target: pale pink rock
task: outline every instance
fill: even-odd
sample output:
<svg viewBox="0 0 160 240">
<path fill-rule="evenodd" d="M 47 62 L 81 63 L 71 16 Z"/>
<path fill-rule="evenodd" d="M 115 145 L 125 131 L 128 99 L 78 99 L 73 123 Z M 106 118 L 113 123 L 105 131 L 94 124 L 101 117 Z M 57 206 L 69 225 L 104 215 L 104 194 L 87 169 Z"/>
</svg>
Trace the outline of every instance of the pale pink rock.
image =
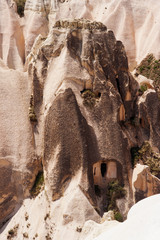
<svg viewBox="0 0 160 240">
<path fill-rule="evenodd" d="M 16 69 L 23 69 L 24 57 L 24 46 L 23 27 L 21 24 L 20 17 L 16 14 L 15 9 L 16 9 L 14 1 L 10 0 L 9 1 L 5 0 L 1 1 L 0 2 L 0 58 L 2 58 L 5 64 L 11 68 Z"/>
</svg>

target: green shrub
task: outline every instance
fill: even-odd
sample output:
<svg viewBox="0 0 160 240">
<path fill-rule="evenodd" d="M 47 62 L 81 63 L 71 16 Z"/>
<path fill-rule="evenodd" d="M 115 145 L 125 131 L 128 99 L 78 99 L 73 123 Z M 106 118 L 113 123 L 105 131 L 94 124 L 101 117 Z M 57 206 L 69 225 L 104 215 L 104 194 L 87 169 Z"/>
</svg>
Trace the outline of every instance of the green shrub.
<svg viewBox="0 0 160 240">
<path fill-rule="evenodd" d="M 138 162 L 142 161 L 143 163 L 144 164 L 149 166 L 152 174 L 158 177 L 160 177 L 160 155 L 154 151 L 153 150 L 148 141 L 145 141 L 140 148 L 138 147 L 132 148 L 131 151 L 132 158 L 132 162 L 133 168 Z"/>
<path fill-rule="evenodd" d="M 139 68 L 140 73 L 142 73 L 145 68 L 146 67 L 142 66 Z"/>
<path fill-rule="evenodd" d="M 124 188 L 119 184 L 118 180 L 114 180 L 116 181 L 111 181 L 108 185 L 107 189 L 107 193 L 108 207 L 108 211 L 111 210 L 118 210 L 117 206 L 116 205 L 116 200 L 119 199 L 124 198 L 126 194 L 126 192 Z"/>
<path fill-rule="evenodd" d="M 148 89 L 147 85 L 145 84 L 140 86 L 140 91 L 143 93 Z"/>
<path fill-rule="evenodd" d="M 39 172 L 35 180 L 35 182 L 30 192 L 32 197 L 36 197 L 41 191 L 44 187 L 44 179 L 43 172 Z"/>
<path fill-rule="evenodd" d="M 17 5 L 17 12 L 21 18 L 22 17 L 24 16 L 24 9 L 26 0 L 15 0 L 15 1 Z"/>
<path fill-rule="evenodd" d="M 83 104 L 87 107 L 92 108 L 94 107 L 96 103 L 99 98 L 99 96 L 98 96 L 93 92 L 89 89 L 86 89 L 80 93 L 83 95 L 81 95 L 84 100 L 83 99 Z"/>
<path fill-rule="evenodd" d="M 159 96 L 160 94 L 160 59 L 156 60 L 153 54 L 148 54 L 142 61 L 136 69 L 136 74 L 140 74 L 144 76 L 153 80 L 153 84 Z"/>
<path fill-rule="evenodd" d="M 123 222 L 123 217 L 120 212 L 115 212 L 114 215 L 115 220 L 120 221 L 118 222 Z"/>
</svg>

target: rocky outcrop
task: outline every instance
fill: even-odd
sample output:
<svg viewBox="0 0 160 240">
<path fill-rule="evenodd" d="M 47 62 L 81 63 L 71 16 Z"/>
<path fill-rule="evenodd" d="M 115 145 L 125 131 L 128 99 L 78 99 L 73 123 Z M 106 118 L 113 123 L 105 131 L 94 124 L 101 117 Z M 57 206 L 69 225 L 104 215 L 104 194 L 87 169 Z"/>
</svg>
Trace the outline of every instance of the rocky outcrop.
<svg viewBox="0 0 160 240">
<path fill-rule="evenodd" d="M 29 96 L 30 88 L 29 83 L 27 80 L 27 75 L 14 70 L 7 68 L 1 60 L 0 63 L 0 80 L 1 84 L 0 105 L 0 134 L 1 138 L 0 149 L 0 208 L 1 212 L 0 221 L 0 225 L 6 221 L 17 209 L 25 197 L 29 195 L 29 191 L 33 184 L 36 175 L 40 166 L 40 162 L 37 157 L 36 154 L 32 129 L 28 116 L 29 99 L 30 95 Z"/>
<path fill-rule="evenodd" d="M 57 22 L 46 40 L 41 41 L 41 48 L 37 48 L 37 54 L 30 60 L 28 70 L 33 82 L 33 97 L 35 113 L 39 122 L 36 127 L 39 133 L 44 133 L 44 144 L 41 140 L 41 134 L 36 137 L 36 145 L 40 149 L 44 148 L 44 158 L 43 162 L 46 180 L 46 185 L 47 193 L 53 200 L 58 199 L 63 195 L 68 185 L 72 184 L 75 175 L 79 174 L 79 178 L 73 183 L 79 185 L 82 190 L 91 203 L 96 207 L 99 212 L 103 212 L 107 202 L 105 190 L 108 182 L 112 179 L 116 179 L 128 189 L 128 199 L 132 200 L 131 181 L 131 166 L 129 146 L 120 126 L 122 122 L 130 118 L 134 112 L 133 103 L 136 98 L 136 82 L 128 72 L 128 65 L 126 55 L 122 43 L 116 40 L 112 31 L 106 31 L 104 27 L 98 23 L 77 20 L 72 22 L 63 21 L 62 26 Z M 96 176 L 93 176 L 93 169 L 99 167 L 93 166 L 100 161 L 99 169 L 103 163 L 110 172 L 110 162 L 114 162 L 115 175 L 109 174 L 107 178 L 107 171 L 98 177 L 105 183 L 101 190 L 102 193 L 98 204 L 94 188 Z M 125 214 L 128 208 L 128 205 L 124 205 L 122 210 Z M 81 21 L 86 28 L 77 27 Z M 94 27 L 98 25 L 98 29 Z"/>
<path fill-rule="evenodd" d="M 142 240 L 148 240 L 153 238 L 155 239 L 159 238 L 160 231 L 156 224 L 152 224 L 154 223 L 159 223 L 159 219 L 160 195 L 156 195 L 151 197 L 150 197 L 139 202 L 132 207 L 128 214 L 127 220 L 122 224 L 117 224 L 116 226 L 110 227 L 108 230 L 106 227 L 106 231 L 95 238 L 91 238 L 91 239 L 98 240 L 104 240 L 109 239 L 116 240 L 119 235 L 119 239 L 128 240 L 128 239 L 135 240 L 133 239 Z M 99 229 L 97 226 L 97 231 L 100 230 L 100 226 Z M 86 240 L 90 240 L 90 238 L 86 238 Z M 147 218 L 146 216 L 147 213 Z"/>
<path fill-rule="evenodd" d="M 133 192 L 134 190 L 135 200 L 136 202 L 141 200 L 144 198 L 151 196 L 160 192 L 160 182 L 159 178 L 156 177 L 151 174 L 149 170 L 149 167 L 145 165 L 137 164 L 133 172 Z"/>
<path fill-rule="evenodd" d="M 1 38 L 2 44 L 1 55 L 5 62 L 11 68 L 23 68 L 24 59 L 29 53 L 37 36 L 40 34 L 45 38 L 57 20 L 72 19 L 78 18 L 81 19 L 88 19 L 103 23 L 106 26 L 114 31 L 116 38 L 121 40 L 123 42 L 126 49 L 129 62 L 130 69 L 132 69 L 149 53 L 153 53 L 158 60 L 160 55 L 160 54 L 155 47 L 159 42 L 159 11 L 157 10 L 159 7 L 159 2 L 153 4 L 151 0 L 147 3 L 141 0 L 138 3 L 134 0 L 127 2 L 124 0 L 115 0 L 111 2 L 106 0 L 98 4 L 95 0 L 76 2 L 74 0 L 66 1 L 50 0 L 44 1 L 40 0 L 27 0 L 25 6 L 25 22 L 23 18 L 20 19 L 17 14 L 15 14 L 16 9 L 14 0 L 5 1 L 0 5 L 3 11 L 1 25 Z M 6 29 L 5 23 L 8 22 Z M 25 38 L 25 44 L 23 43 Z"/>
<path fill-rule="evenodd" d="M 23 29 L 23 25 L 15 11 L 15 2 L 11 0 L 6 1 L 6 0 L 0 2 L 1 21 L 0 22 L 0 58 L 2 58 L 4 62 L 9 68 L 18 69 L 23 69 L 23 65 L 25 60 L 24 52 L 25 46 L 24 42 Z"/>
<path fill-rule="evenodd" d="M 2 197 L 0 206 L 3 211 L 1 224 L 18 208 L 24 198 L 31 196 L 30 191 L 37 184 L 39 171 L 44 178 L 44 190 L 40 198 L 46 207 L 40 217 L 44 219 L 41 224 L 43 231 L 40 236 L 43 240 L 46 236 L 60 240 L 65 237 L 71 239 L 79 239 L 85 221 L 91 219 L 99 222 L 103 213 L 109 209 L 110 201 L 107 187 L 115 183 L 124 194 L 117 197 L 111 205 L 115 205 L 116 211 L 120 211 L 125 217 L 129 209 L 134 202 L 134 197 L 132 187 L 132 164 L 130 151 L 131 147 L 140 146 L 146 139 L 158 152 L 160 148 L 158 140 L 159 132 L 159 102 L 155 91 L 151 89 L 140 93 L 138 84 L 129 72 L 127 57 L 122 42 L 116 40 L 113 32 L 107 29 L 105 25 L 99 22 L 79 19 L 53 21 L 54 25 L 48 36 L 40 35 L 36 38 L 37 34 L 44 31 L 43 26 L 48 32 L 48 26 L 41 24 L 47 22 L 49 17 L 55 14 L 51 11 L 49 16 L 48 10 L 44 13 L 44 8 L 37 10 L 38 6 L 42 5 L 41 1 L 35 3 L 35 10 L 34 14 L 26 2 L 26 17 L 31 24 L 36 21 L 34 30 L 27 22 L 25 35 L 27 56 L 26 67 L 27 73 L 11 70 L 2 62 L 0 71 L 2 92 L 0 100 L 1 118 L 1 160 L 2 184 L 0 190 Z M 38 219 L 30 237 L 35 237 L 38 224 Z M 34 207 L 39 200 L 30 200 L 27 209 L 30 204 Z M 56 2 L 55 8 L 62 6 L 62 2 Z M 22 187 L 17 187 L 17 178 Z M 11 176 L 5 180 L 6 173 Z M 4 180 L 7 187 L 3 190 Z M 22 235 L 18 235 L 17 239 L 22 239 Z M 34 210 L 29 214 L 32 218 Z M 152 107 L 153 101 L 156 107 Z M 152 182 L 149 188 L 153 188 Z"/>
<path fill-rule="evenodd" d="M 160 108 L 158 96 L 154 89 L 147 89 L 139 99 L 138 102 L 139 113 L 139 117 L 141 120 L 141 130 L 138 134 L 141 141 L 140 146 L 144 141 L 149 140 L 150 140 L 152 145 L 158 149 L 160 148 L 159 138 L 160 136 L 159 120 L 160 114 Z M 149 132 L 148 130 L 149 128 Z"/>
<path fill-rule="evenodd" d="M 46 37 L 48 33 L 48 1 L 42 1 L 44 0 L 36 1 L 38 0 L 34 1 L 26 1 L 25 8 L 25 24 L 24 28 L 25 44 L 25 53 L 26 57 L 30 52 L 36 38 L 40 33 L 43 37 Z"/>
<path fill-rule="evenodd" d="M 160 53 L 155 46 L 159 45 L 159 10 L 159 4 L 157 1 L 156 3 L 151 0 L 147 2 L 131 0 L 132 1 L 120 0 L 108 1 L 106 0 L 97 4 L 97 1 L 93 0 L 76 2 L 76 4 L 74 0 L 65 1 L 53 0 L 42 1 L 34 0 L 27 0 L 26 5 L 26 9 L 25 13 L 27 22 L 33 23 L 26 26 L 26 36 L 27 53 L 34 41 L 32 40 L 40 33 L 45 35 L 46 29 L 44 24 L 48 21 L 48 25 L 50 30 L 55 22 L 55 21 L 63 19 L 70 19 L 81 18 L 93 20 L 102 22 L 106 26 L 114 31 L 116 38 L 121 40 L 124 43 L 129 61 L 130 68 L 136 67 L 136 62 L 140 62 L 148 53 L 152 53 L 158 58 L 160 57 Z"/>
</svg>

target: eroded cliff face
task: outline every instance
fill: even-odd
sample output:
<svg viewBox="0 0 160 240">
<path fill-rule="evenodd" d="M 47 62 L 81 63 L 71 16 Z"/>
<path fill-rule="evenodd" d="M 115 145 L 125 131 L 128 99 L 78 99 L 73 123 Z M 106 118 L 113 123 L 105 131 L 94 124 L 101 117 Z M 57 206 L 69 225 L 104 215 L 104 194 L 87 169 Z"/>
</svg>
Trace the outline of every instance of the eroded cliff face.
<svg viewBox="0 0 160 240">
<path fill-rule="evenodd" d="M 33 82 L 33 93 L 35 113 L 39 122 L 35 127 L 39 133 L 44 133 L 44 167 L 46 173 L 47 187 L 55 200 L 63 194 L 64 185 L 68 184 L 76 174 L 80 171 L 80 178 L 78 183 L 91 202 L 95 202 L 93 171 L 93 164 L 103 160 L 106 165 L 111 161 L 115 162 L 116 179 L 119 175 L 119 181 L 125 184 L 130 189 L 128 183 L 131 178 L 131 165 L 129 161 L 129 148 L 127 148 L 127 140 L 124 136 L 120 126 L 120 122 L 130 118 L 134 112 L 133 105 L 136 95 L 136 90 L 131 86 L 136 84 L 133 78 L 129 75 L 126 55 L 123 46 L 121 42 L 117 42 L 112 31 L 106 31 L 106 27 L 101 24 L 77 20 L 73 22 L 57 22 L 55 26 L 49 35 L 46 40 L 42 40 L 41 47 L 29 64 L 29 72 Z M 41 135 L 37 134 L 37 144 L 41 145 L 40 150 L 43 146 Z"/>
<path fill-rule="evenodd" d="M 3 211 L 0 220 L 1 226 L 16 211 L 26 197 L 31 197 L 33 189 L 36 185 L 39 174 L 43 172 L 44 176 L 43 192 L 34 199 L 27 199 L 1 236 L 7 236 L 9 228 L 19 225 L 15 238 L 21 240 L 27 232 L 30 239 L 36 237 L 37 231 L 40 239 L 51 238 L 60 240 L 65 237 L 69 239 L 80 239 L 84 222 L 90 219 L 100 223 L 100 217 L 108 208 L 110 203 L 107 197 L 107 186 L 113 181 L 118 181 L 120 185 L 125 187 L 126 195 L 116 201 L 117 208 L 125 216 L 130 208 L 137 199 L 137 195 L 143 191 L 142 198 L 159 192 L 159 179 L 149 174 L 151 183 L 147 182 L 148 170 L 134 172 L 134 179 L 132 178 L 133 168 L 130 150 L 134 147 L 142 145 L 144 141 L 148 141 L 156 152 L 160 150 L 159 133 L 160 106 L 157 94 L 153 87 L 148 84 L 148 89 L 143 92 L 139 90 L 139 85 L 128 70 L 128 62 L 123 43 L 116 40 L 113 31 L 107 29 L 103 23 L 81 19 L 66 19 L 55 21 L 52 27 L 47 24 L 49 19 L 56 13 L 50 9 L 59 9 L 64 4 L 69 4 L 73 1 L 65 2 L 38 2 L 26 1 L 26 21 L 31 21 L 27 23 L 25 31 L 26 51 L 25 72 L 9 69 L 2 60 L 0 64 L 1 84 L 0 106 L 1 112 L 1 148 L 0 169 L 2 178 L 0 187 L 1 197 L 0 207 Z M 43 204 L 44 208 L 35 220 L 34 215 Z M 23 215 L 25 221 L 19 222 Z M 33 230 L 28 230 L 31 224 Z M 32 25 L 35 20 L 34 31 Z M 46 34 L 36 36 L 42 32 Z M 85 2 L 87 7 L 90 2 Z"/>
<path fill-rule="evenodd" d="M 57 20 L 68 19 L 82 18 L 99 21 L 105 24 L 108 28 L 113 30 L 117 39 L 121 40 L 124 43 L 129 61 L 129 66 L 131 70 L 149 53 L 153 53 L 156 58 L 160 58 L 160 54 L 156 47 L 159 43 L 159 2 L 153 3 L 153 0 L 147 1 L 142 0 L 140 1 L 133 0 L 129 2 L 125 0 L 117 0 L 111 1 L 105 0 L 98 3 L 94 0 L 85 0 L 78 2 L 75 0 L 62 1 L 56 0 L 49 0 L 45 1 L 41 0 L 27 0 L 25 6 L 25 21 L 19 18 L 15 13 L 16 6 L 13 0 L 6 1 L 6 0 L 1 3 L 1 36 L 2 45 L 1 56 L 8 65 L 13 68 L 22 68 L 24 57 L 28 55 L 34 43 L 36 37 L 40 34 L 45 37 L 46 37 L 49 31 Z M 6 21 L 8 30 L 6 32 Z"/>
<path fill-rule="evenodd" d="M 160 2 L 153 2 L 153 0 L 145 1 L 143 0 L 139 1 L 133 0 L 129 1 L 123 0 L 116 0 L 112 1 L 104 0 L 100 2 L 93 0 L 81 0 L 83 1 L 69 0 L 64 1 L 54 0 L 41 1 L 35 0 L 26 0 L 26 9 L 25 13 L 27 22 L 31 24 L 26 24 L 27 42 L 28 48 L 30 51 L 30 47 L 33 43 L 33 39 L 38 33 L 44 34 L 44 23 L 48 22 L 48 27 L 52 28 L 54 22 L 60 19 L 69 19 L 82 18 L 99 21 L 103 22 L 108 28 L 113 30 L 117 39 L 121 40 L 124 44 L 129 60 L 129 65 L 131 69 L 136 66 L 136 63 L 138 63 L 149 53 L 153 53 L 158 59 L 160 56 L 160 52 L 156 50 L 159 43 L 159 12 L 158 10 L 160 6 Z"/>
<path fill-rule="evenodd" d="M 1 123 L 0 134 L 1 138 L 0 151 L 0 170 L 1 174 L 0 189 L 1 201 L 0 207 L 1 211 L 0 222 L 1 224 L 6 221 L 10 215 L 14 213 L 15 209 L 17 209 L 20 203 L 22 203 L 23 199 L 29 195 L 29 188 L 31 188 L 36 175 L 41 165 L 39 160 L 37 159 L 32 128 L 28 117 L 28 113 L 30 94 L 30 85 L 28 81 L 27 74 L 10 69 L 5 66 L 1 59 L 0 68 L 1 89 L 0 100 L 0 118 Z"/>
<path fill-rule="evenodd" d="M 18 16 L 15 12 L 16 9 L 14 1 L 10 0 L 6 1 L 6 0 L 0 2 L 0 10 L 1 14 L 0 23 L 0 58 L 2 58 L 5 64 L 10 68 L 17 69 L 17 68 L 23 70 L 23 66 L 25 59 L 24 51 L 25 49 L 24 43 L 23 28 L 23 24 L 20 20 Z"/>
</svg>

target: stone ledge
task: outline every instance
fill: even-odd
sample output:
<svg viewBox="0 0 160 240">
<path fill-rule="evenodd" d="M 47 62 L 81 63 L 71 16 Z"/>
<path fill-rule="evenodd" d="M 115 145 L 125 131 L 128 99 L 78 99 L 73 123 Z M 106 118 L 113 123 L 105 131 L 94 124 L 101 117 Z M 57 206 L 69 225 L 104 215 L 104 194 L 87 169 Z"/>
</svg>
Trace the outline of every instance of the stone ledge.
<svg viewBox="0 0 160 240">
<path fill-rule="evenodd" d="M 54 28 L 62 28 L 79 29 L 86 29 L 93 30 L 95 29 L 105 31 L 107 30 L 107 28 L 103 23 L 94 21 L 95 22 L 88 21 L 90 20 L 82 19 L 76 19 L 72 20 L 60 20 L 56 21 L 56 22 L 53 27 Z"/>
</svg>

